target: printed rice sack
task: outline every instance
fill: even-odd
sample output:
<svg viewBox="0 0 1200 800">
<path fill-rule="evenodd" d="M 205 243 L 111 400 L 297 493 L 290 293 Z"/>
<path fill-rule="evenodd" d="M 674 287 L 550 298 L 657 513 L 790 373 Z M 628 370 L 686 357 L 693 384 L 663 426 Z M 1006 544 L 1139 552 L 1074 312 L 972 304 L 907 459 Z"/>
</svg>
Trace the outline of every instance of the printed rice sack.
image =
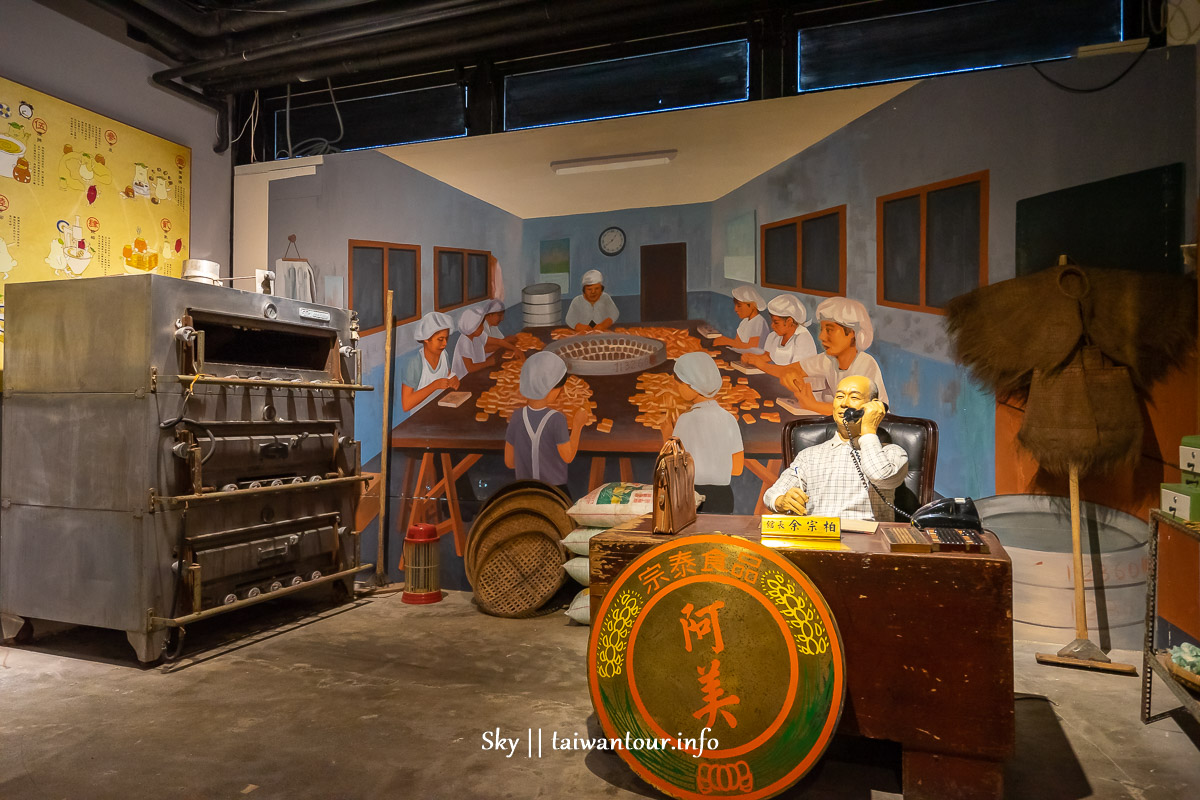
<svg viewBox="0 0 1200 800">
<path fill-rule="evenodd" d="M 585 626 L 590 625 L 590 589 L 584 588 L 574 598 L 565 613 L 571 620 Z"/>
<path fill-rule="evenodd" d="M 589 571 L 589 559 L 586 557 L 576 557 L 567 561 L 564 566 L 567 572 L 574 581 L 584 586 L 588 586 L 590 578 Z"/>
<path fill-rule="evenodd" d="M 625 521 L 651 512 L 653 499 L 653 489 L 652 485 L 620 482 L 613 482 L 600 486 L 578 501 L 567 512 L 577 525 L 588 527 L 610 528 Z"/>
<path fill-rule="evenodd" d="M 562 543 L 568 551 L 576 555 L 583 556 L 587 556 L 589 552 L 589 542 L 592 537 L 604 531 L 606 528 L 598 527 L 581 527 L 575 529 L 562 539 Z"/>
</svg>

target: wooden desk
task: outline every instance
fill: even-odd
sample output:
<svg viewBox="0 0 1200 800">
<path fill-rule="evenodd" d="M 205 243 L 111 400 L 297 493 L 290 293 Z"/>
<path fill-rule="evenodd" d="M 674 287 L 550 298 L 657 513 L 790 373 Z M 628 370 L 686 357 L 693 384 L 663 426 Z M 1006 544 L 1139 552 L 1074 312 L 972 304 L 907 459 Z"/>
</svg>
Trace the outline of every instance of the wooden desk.
<svg viewBox="0 0 1200 800">
<path fill-rule="evenodd" d="M 503 451 L 508 420 L 493 414 L 484 422 L 475 421 L 479 396 L 496 383 L 490 375 L 500 367 L 494 366 L 474 372 L 462 380 L 460 390 L 472 392 L 472 398 L 457 408 L 440 407 L 435 399 L 393 428 L 390 446 L 409 457 L 401 484 L 402 502 L 397 518 L 402 530 L 424 517 L 440 496 L 448 500 L 450 519 L 438 524 L 439 534 L 454 531 L 457 551 L 461 556 L 465 535 L 452 480 L 445 480 L 446 473 L 457 479 L 485 453 Z M 590 488 L 603 483 L 606 456 L 621 457 L 621 480 L 634 481 L 630 456 L 657 453 L 663 443 L 660 432 L 636 421 L 637 409 L 627 399 L 636 393 L 637 373 L 609 376 L 584 376 L 593 391 L 596 419 L 611 418 L 614 422 L 611 433 L 599 433 L 593 425 L 584 429 L 578 455 L 592 458 Z M 759 421 L 749 425 L 738 415 L 745 449 L 746 468 L 769 487 L 782 469 L 781 425 L 797 417 L 777 405 L 769 409 L 760 408 L 753 414 L 757 419 L 764 410 L 780 412 L 780 424 Z M 767 401 L 791 396 L 775 377 L 765 374 L 747 376 L 733 369 L 724 372 L 736 383 L 741 377 Z M 645 327 L 685 328 L 698 337 L 699 320 L 623 325 L 633 329 Z M 741 359 L 739 352 L 726 348 L 716 348 L 702 339 L 708 349 L 721 351 L 721 357 L 731 362 Z M 526 330 L 548 344 L 552 328 L 535 328 Z M 647 372 L 670 373 L 674 363 L 669 361 Z"/>
<path fill-rule="evenodd" d="M 1002 798 L 1003 761 L 1013 752 L 1014 730 L 1011 563 L 995 535 L 988 533 L 989 555 L 947 553 L 921 554 L 891 553 L 881 534 L 844 534 L 840 550 L 779 549 L 810 577 L 829 603 L 845 646 L 847 675 L 846 702 L 837 732 L 899 742 L 903 748 L 903 793 L 908 800 L 952 800 L 956 798 Z M 667 537 L 651 535 L 648 518 L 593 537 L 590 547 L 591 605 L 593 620 L 608 587 L 626 564 Z M 757 516 L 701 515 L 688 533 L 721 533 L 759 540 Z"/>
</svg>

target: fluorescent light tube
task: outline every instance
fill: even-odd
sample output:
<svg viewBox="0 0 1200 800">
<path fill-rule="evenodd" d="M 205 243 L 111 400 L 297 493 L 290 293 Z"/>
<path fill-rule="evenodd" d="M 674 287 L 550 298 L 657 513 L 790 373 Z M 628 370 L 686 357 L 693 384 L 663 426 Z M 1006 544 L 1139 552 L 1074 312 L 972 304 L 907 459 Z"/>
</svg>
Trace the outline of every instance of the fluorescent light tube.
<svg viewBox="0 0 1200 800">
<path fill-rule="evenodd" d="M 613 155 L 556 161 L 550 163 L 550 168 L 558 175 L 615 170 L 668 164 L 677 154 L 678 150 L 671 149 L 638 153 Z"/>
</svg>

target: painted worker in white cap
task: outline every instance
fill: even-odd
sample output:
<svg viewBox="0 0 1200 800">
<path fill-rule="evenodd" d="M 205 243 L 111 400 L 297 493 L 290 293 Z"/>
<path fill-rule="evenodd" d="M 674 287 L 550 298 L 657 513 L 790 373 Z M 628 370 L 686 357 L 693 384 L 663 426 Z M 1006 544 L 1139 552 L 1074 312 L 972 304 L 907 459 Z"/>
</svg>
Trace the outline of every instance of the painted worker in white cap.
<svg viewBox="0 0 1200 800">
<path fill-rule="evenodd" d="M 483 304 L 481 309 L 484 321 L 483 331 L 486 340 L 485 349 L 488 354 L 501 350 L 506 350 L 512 352 L 515 358 L 524 359 L 524 354 L 513 342 L 513 337 L 505 337 L 498 327 L 504 316 L 505 310 L 502 302 L 496 299 L 490 299 Z"/>
<path fill-rule="evenodd" d="M 735 314 L 743 321 L 739 324 L 735 337 L 718 337 L 712 342 L 717 346 L 725 346 L 737 349 L 752 349 L 763 348 L 770 329 L 767 321 L 760 313 L 768 306 L 761 295 L 752 285 L 740 285 L 732 290 Z"/>
<path fill-rule="evenodd" d="M 564 415 L 549 406 L 558 399 L 568 376 L 565 361 L 555 353 L 542 351 L 531 355 L 522 366 L 519 386 L 521 394 L 528 400 L 528 405 L 514 411 L 509 421 L 505 438 L 504 459 L 506 466 L 515 471 L 517 480 L 529 479 L 538 480 L 557 486 L 568 495 L 568 466 L 574 459 L 578 449 L 581 434 L 590 413 L 585 406 L 576 411 L 569 426 Z"/>
<path fill-rule="evenodd" d="M 782 381 L 793 393 L 802 407 L 822 415 L 832 415 L 834 408 L 834 395 L 841 381 L 851 375 L 864 376 L 877 386 L 879 400 L 886 405 L 888 397 L 881 371 L 875 359 L 866 352 L 873 340 L 873 326 L 864 305 L 859 301 L 844 297 L 830 297 L 818 304 L 816 315 L 820 326 L 819 336 L 824 351 L 794 364 Z"/>
<path fill-rule="evenodd" d="M 715 398 L 722 386 L 722 378 L 714 359 L 704 351 L 682 354 L 675 362 L 674 373 L 679 382 L 678 393 L 683 400 L 692 404 L 690 409 L 679 416 L 673 428 L 668 421 L 661 430 L 665 441 L 673 435 L 680 439 L 684 448 L 693 457 L 695 472 L 695 490 L 706 497 L 702 509 L 705 513 L 734 514 L 734 496 L 730 485 L 732 476 L 742 474 L 744 463 L 744 444 L 736 417 L 719 405 Z"/>
<path fill-rule="evenodd" d="M 597 270 L 588 270 L 582 277 L 582 294 L 573 299 L 568 309 L 565 320 L 566 326 L 582 333 L 590 331 L 605 331 L 612 327 L 619 315 L 617 307 L 609 294 L 604 291 L 602 274 Z"/>
<path fill-rule="evenodd" d="M 459 320 L 460 335 L 457 340 L 451 365 L 452 372 L 461 380 L 471 373 L 492 365 L 492 360 L 486 351 L 487 337 L 484 331 L 483 313 L 481 308 L 477 306 L 463 312 Z"/>
<path fill-rule="evenodd" d="M 457 389 L 460 381 L 452 372 L 445 352 L 453 322 L 448 315 L 437 311 L 426 313 L 418 323 L 415 338 L 422 346 L 407 354 L 400 368 L 401 384 L 401 404 L 404 411 L 412 413 L 424 405 L 443 389 Z"/>
<path fill-rule="evenodd" d="M 781 294 L 772 299 L 766 306 L 771 318 L 772 331 L 767 337 L 763 345 L 765 352 L 761 354 L 750 353 L 743 356 L 743 361 L 781 379 L 789 366 L 816 354 L 816 347 L 812 337 L 805 326 L 807 319 L 807 311 L 799 298 L 790 294 Z"/>
</svg>

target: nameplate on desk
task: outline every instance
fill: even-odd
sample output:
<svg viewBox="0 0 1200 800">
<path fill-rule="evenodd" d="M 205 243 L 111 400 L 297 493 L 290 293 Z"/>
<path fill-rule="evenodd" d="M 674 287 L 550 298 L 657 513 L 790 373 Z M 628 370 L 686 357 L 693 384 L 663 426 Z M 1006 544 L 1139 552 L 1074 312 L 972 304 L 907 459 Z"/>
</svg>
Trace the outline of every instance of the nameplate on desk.
<svg viewBox="0 0 1200 800">
<path fill-rule="evenodd" d="M 841 522 L 839 518 L 775 514 L 773 515 L 763 515 L 761 519 L 761 533 L 765 536 L 781 538 L 828 539 L 837 540 L 841 538 Z"/>
</svg>

